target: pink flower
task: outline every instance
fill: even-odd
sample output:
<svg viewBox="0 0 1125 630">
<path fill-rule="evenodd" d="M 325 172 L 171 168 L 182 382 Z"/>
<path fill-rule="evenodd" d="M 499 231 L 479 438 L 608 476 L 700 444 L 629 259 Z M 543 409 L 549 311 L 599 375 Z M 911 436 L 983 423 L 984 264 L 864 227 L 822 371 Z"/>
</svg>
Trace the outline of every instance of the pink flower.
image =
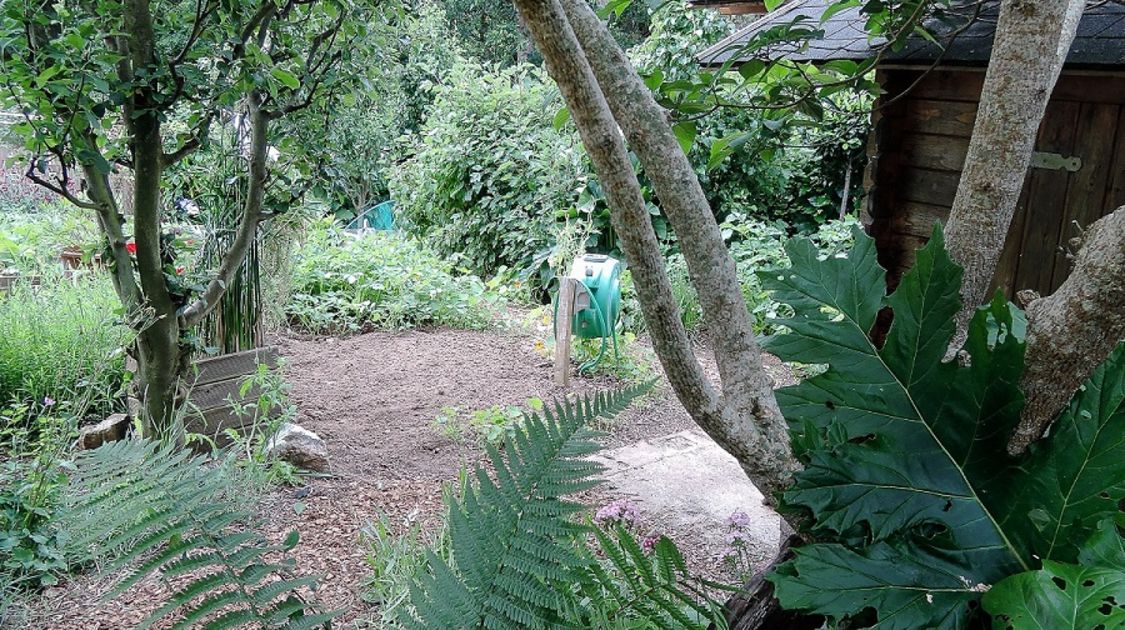
<svg viewBox="0 0 1125 630">
<path fill-rule="evenodd" d="M 56 401 L 52 398 L 48 396 L 49 397 L 44 397 L 43 402 L 44 407 L 50 407 L 56 404 Z"/>
<path fill-rule="evenodd" d="M 185 267 L 181 266 L 177 266 L 175 270 L 177 275 L 181 275 L 185 272 Z"/>
<path fill-rule="evenodd" d="M 594 520 L 598 525 L 604 525 L 610 523 L 620 523 L 628 525 L 635 524 L 639 518 L 639 511 L 636 506 L 623 499 L 618 499 L 601 508 L 595 513 Z"/>
<path fill-rule="evenodd" d="M 651 553 L 662 538 L 662 536 L 654 534 L 645 538 L 642 542 L 642 548 L 645 553 Z"/>
<path fill-rule="evenodd" d="M 747 513 L 740 511 L 739 512 L 735 512 L 730 515 L 727 520 L 729 526 L 735 528 L 741 529 L 748 528 L 751 524 L 751 518 Z"/>
</svg>

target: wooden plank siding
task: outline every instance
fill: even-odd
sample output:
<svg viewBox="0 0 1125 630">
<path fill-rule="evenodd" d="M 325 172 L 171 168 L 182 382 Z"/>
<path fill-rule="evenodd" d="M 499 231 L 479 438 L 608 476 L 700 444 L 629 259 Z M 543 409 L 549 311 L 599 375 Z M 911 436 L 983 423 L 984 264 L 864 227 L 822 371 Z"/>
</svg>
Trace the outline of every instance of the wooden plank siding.
<svg viewBox="0 0 1125 630">
<path fill-rule="evenodd" d="M 1036 151 L 1082 158 L 1082 167 L 1076 172 L 1032 167 L 1017 208 L 993 284 L 1012 298 L 1017 290 L 1030 288 L 1049 295 L 1063 282 L 1071 269 L 1066 244 L 1086 225 L 1125 203 L 1125 72 L 1065 71 L 1060 79 L 1038 137 Z M 868 149 L 871 162 L 865 179 L 871 187 L 862 219 L 879 246 L 880 261 L 890 272 L 888 284 L 893 289 L 902 273 L 913 261 L 913 251 L 927 241 L 936 221 L 946 221 L 954 199 L 970 141 L 983 82 L 984 69 L 940 68 L 924 75 L 918 68 L 882 67 L 876 77 L 887 91 L 876 110 L 873 139 Z"/>
</svg>

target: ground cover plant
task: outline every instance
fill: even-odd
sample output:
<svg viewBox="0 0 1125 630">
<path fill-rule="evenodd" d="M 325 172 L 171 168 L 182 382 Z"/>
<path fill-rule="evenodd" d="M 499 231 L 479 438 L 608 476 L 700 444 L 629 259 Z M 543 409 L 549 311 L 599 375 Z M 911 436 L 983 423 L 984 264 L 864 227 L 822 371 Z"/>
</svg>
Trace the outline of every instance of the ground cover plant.
<svg viewBox="0 0 1125 630">
<path fill-rule="evenodd" d="M 322 222 L 306 234 L 305 240 L 295 253 L 291 270 L 290 300 L 285 309 L 290 322 L 304 329 L 319 332 L 352 332 L 374 329 L 399 329 L 420 326 L 444 326 L 479 329 L 495 325 L 501 315 L 502 303 L 478 277 L 460 272 L 420 242 L 400 233 L 384 232 L 351 233 Z"/>
<path fill-rule="evenodd" d="M 5 296 L 0 296 L 0 390 L 0 404 L 25 403 L 37 411 L 45 407 L 72 405 L 74 401 L 90 399 L 90 404 L 83 405 L 87 417 L 98 418 L 123 409 L 122 385 L 125 381 L 125 348 L 133 337 L 120 314 L 120 306 L 105 276 L 64 279 L 57 272 L 38 285 L 20 282 L 14 285 Z"/>
</svg>

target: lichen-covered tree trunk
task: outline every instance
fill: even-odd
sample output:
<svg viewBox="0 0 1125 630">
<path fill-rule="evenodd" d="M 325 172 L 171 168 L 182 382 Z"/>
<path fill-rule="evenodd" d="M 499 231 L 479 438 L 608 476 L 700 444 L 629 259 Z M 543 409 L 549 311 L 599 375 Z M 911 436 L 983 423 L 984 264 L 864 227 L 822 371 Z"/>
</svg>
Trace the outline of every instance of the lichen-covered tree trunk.
<svg viewBox="0 0 1125 630">
<path fill-rule="evenodd" d="M 768 495 L 785 487 L 798 466 L 791 454 L 787 427 L 774 397 L 772 380 L 765 372 L 734 261 L 726 247 L 713 212 L 691 164 L 668 123 L 666 116 L 607 28 L 584 0 L 559 0 L 614 116 L 650 177 L 662 207 L 673 228 L 699 298 L 722 383 L 722 402 L 730 415 L 721 426 L 702 414 L 695 418 L 703 429 L 738 459 L 753 481 Z"/>
<path fill-rule="evenodd" d="M 965 268 L 962 296 L 964 305 L 957 318 L 957 330 L 950 347 L 951 353 L 962 346 L 969 320 L 976 308 L 985 301 L 1029 167 L 1037 134 L 1052 92 L 1072 43 L 1085 6 L 1085 0 L 1002 0 L 993 48 L 966 161 L 945 233 L 951 257 Z"/>
<path fill-rule="evenodd" d="M 574 13 L 575 29 L 558 0 L 515 0 L 547 64 L 548 69 L 563 94 L 610 202 L 611 216 L 635 278 L 639 299 L 658 355 L 675 392 L 698 425 L 735 456 L 768 499 L 787 484 L 796 465 L 790 453 L 783 422 L 772 392 L 772 383 L 764 371 L 734 267 L 691 165 L 686 159 L 660 109 L 612 39 L 594 13 Z M 664 266 L 663 257 L 620 134 L 623 129 L 652 178 L 689 262 L 693 284 L 697 287 L 714 340 L 723 386 L 721 395 L 707 379 L 695 357 L 680 318 Z M 582 43 L 575 31 L 584 33 Z"/>
<path fill-rule="evenodd" d="M 1031 301 L 1026 310 L 1028 322 L 1027 368 L 1021 380 L 1021 388 L 1027 398 L 1020 425 L 1009 446 L 1013 453 L 1022 452 L 1034 440 L 1039 438 L 1050 423 L 1069 402 L 1080 385 L 1109 355 L 1116 346 L 1125 340 L 1125 206 L 1088 227 L 1077 255 L 1074 270 L 1061 287 L 1051 296 Z"/>
</svg>

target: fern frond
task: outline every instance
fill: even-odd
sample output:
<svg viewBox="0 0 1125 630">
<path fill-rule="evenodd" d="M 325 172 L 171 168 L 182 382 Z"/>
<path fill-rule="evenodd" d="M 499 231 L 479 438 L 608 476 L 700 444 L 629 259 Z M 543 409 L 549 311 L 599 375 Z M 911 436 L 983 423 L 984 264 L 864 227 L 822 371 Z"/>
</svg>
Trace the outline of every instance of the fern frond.
<svg viewBox="0 0 1125 630">
<path fill-rule="evenodd" d="M 418 577 L 411 590 L 412 613 L 403 623 L 409 627 L 488 628 L 547 628 L 560 622 L 559 611 L 564 608 L 558 584 L 576 580 L 582 562 L 576 555 L 573 542 L 585 528 L 569 518 L 584 508 L 564 496 L 593 486 L 602 466 L 585 458 L 597 451 L 596 433 L 586 426 L 597 417 L 608 418 L 621 412 L 652 386 L 648 384 L 615 392 L 602 392 L 591 397 L 559 401 L 539 414 L 527 414 L 522 428 L 506 438 L 503 451 L 488 449 L 492 474 L 478 466 L 475 471 L 476 483 L 465 489 L 462 499 L 452 499 L 448 512 L 453 561 L 447 562 L 432 553 L 428 554 L 428 572 Z"/>
<path fill-rule="evenodd" d="M 326 625 L 335 615 L 316 611 L 297 591 L 316 585 L 313 577 L 294 577 L 290 574 L 291 562 L 265 563 L 263 557 L 289 551 L 297 539 L 295 533 L 282 545 L 273 545 L 255 528 L 250 512 L 242 507 L 228 470 L 182 450 L 146 441 L 121 441 L 81 454 L 76 463 L 76 472 L 66 494 L 62 523 L 70 543 L 66 552 L 78 562 L 91 557 L 106 557 L 108 569 L 122 574 L 106 597 L 114 598 L 155 572 L 166 578 L 182 576 L 190 580 L 138 625 L 145 629 L 176 613 L 174 628 L 313 628 Z"/>
</svg>

